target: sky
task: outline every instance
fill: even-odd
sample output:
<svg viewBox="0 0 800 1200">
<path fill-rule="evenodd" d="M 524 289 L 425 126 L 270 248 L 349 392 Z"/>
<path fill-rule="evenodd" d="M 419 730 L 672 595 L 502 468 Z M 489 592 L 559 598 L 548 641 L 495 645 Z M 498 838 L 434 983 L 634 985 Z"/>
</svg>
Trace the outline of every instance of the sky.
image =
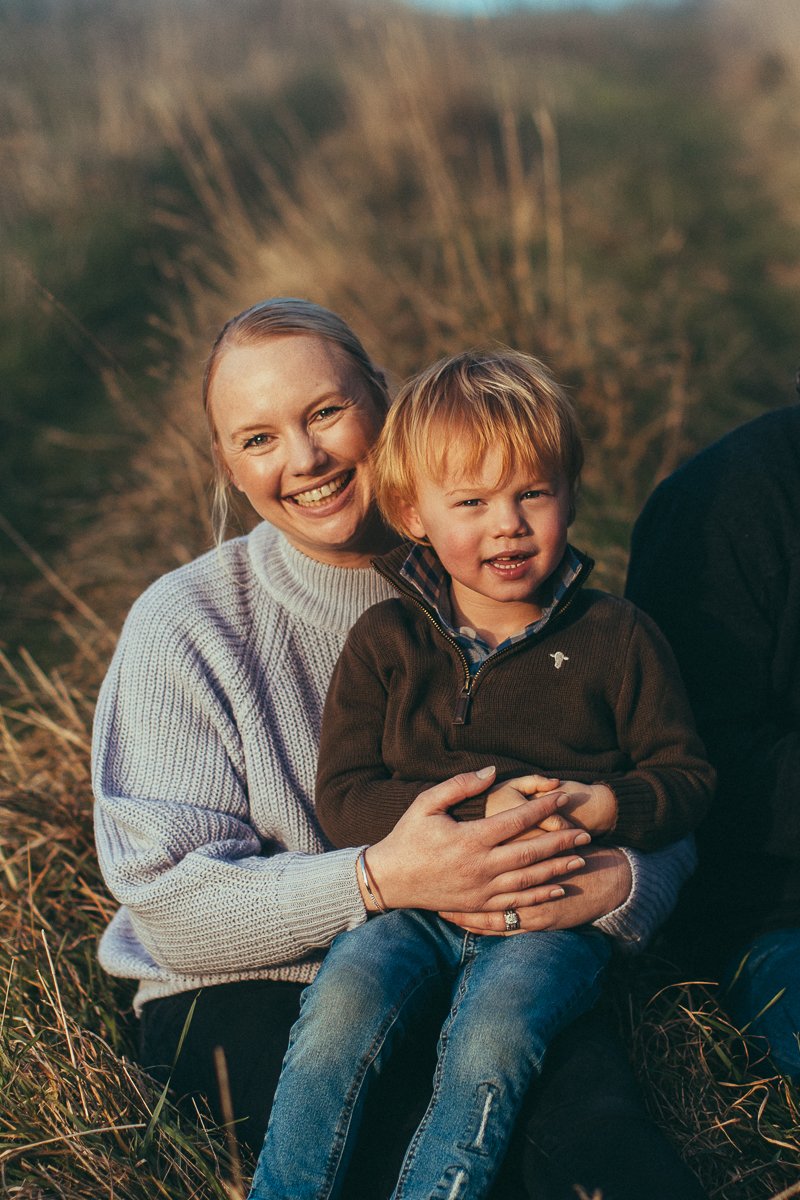
<svg viewBox="0 0 800 1200">
<path fill-rule="evenodd" d="M 433 9 L 441 11 L 482 14 L 516 8 L 539 8 L 562 9 L 581 7 L 586 8 L 608 9 L 620 7 L 631 0 L 406 0 L 406 2 L 421 8 Z M 644 0 L 644 2 L 667 4 L 676 3 L 678 0 Z"/>
</svg>

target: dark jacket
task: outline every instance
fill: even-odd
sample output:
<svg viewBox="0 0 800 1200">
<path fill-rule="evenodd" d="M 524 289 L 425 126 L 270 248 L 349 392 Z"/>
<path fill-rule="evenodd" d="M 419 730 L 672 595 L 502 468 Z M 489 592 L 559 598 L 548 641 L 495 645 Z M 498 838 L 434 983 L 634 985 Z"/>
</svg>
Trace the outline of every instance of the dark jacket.
<svg viewBox="0 0 800 1200">
<path fill-rule="evenodd" d="M 692 460 L 657 488 L 634 527 L 627 595 L 655 618 L 667 636 L 679 662 L 708 753 L 719 774 L 715 804 L 698 835 L 699 869 L 683 896 L 676 919 L 683 947 L 693 943 L 706 969 L 751 936 L 768 929 L 796 925 L 800 920 L 800 405 L 767 414 L 735 430 Z"/>
<path fill-rule="evenodd" d="M 587 564 L 541 631 L 487 659 L 472 679 L 461 650 L 417 592 L 397 574 L 407 552 L 402 546 L 377 564 L 402 594 L 369 609 L 352 628 L 333 676 L 324 712 L 317 782 L 317 813 L 325 831 L 336 846 L 373 842 L 386 835 L 421 789 L 459 773 L 495 763 L 498 781 L 533 772 L 568 780 L 608 783 L 618 800 L 618 819 L 610 840 L 640 849 L 654 849 L 677 839 L 696 826 L 708 806 L 713 780 L 670 649 L 651 621 L 628 602 L 581 586 Z M 459 805 L 459 817 L 483 816 L 484 800 L 479 797 Z"/>
</svg>

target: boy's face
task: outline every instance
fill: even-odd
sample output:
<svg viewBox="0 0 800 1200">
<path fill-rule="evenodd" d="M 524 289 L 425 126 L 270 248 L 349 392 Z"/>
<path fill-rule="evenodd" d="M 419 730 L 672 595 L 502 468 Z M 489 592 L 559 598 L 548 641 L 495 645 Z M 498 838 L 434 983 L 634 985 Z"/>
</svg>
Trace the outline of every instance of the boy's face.
<svg viewBox="0 0 800 1200">
<path fill-rule="evenodd" d="M 569 487 L 561 473 L 538 478 L 520 470 L 504 483 L 499 483 L 500 454 L 492 453 L 475 470 L 455 472 L 438 484 L 422 473 L 418 480 L 416 502 L 405 510 L 406 525 L 415 538 L 427 537 L 452 580 L 452 598 L 456 606 L 476 626 L 490 627 L 493 615 L 505 625 L 510 614 L 499 612 L 499 606 L 517 606 L 520 629 L 542 614 L 538 601 L 541 587 L 558 566 L 565 551 L 570 508 Z"/>
</svg>

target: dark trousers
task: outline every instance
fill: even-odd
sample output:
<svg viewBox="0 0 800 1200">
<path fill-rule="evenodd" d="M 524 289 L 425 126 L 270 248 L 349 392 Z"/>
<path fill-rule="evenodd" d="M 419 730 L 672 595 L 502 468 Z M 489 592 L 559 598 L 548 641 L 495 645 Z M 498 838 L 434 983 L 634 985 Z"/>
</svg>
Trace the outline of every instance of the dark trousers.
<svg viewBox="0 0 800 1200">
<path fill-rule="evenodd" d="M 576 1183 L 590 1195 L 596 1188 L 608 1200 L 706 1200 L 706 1194 L 646 1113 L 622 1046 L 605 1014 L 596 1011 L 578 1020 L 555 1040 L 547 1056 L 544 1073 L 530 1094 L 501 1176 L 492 1193 L 492 1200 L 577 1200 Z M 302 985 L 270 981 L 251 981 L 217 986 L 150 1002 L 143 1010 L 141 1025 L 141 1062 L 162 1081 L 171 1074 L 173 1092 L 177 1097 L 206 1096 L 217 1119 L 221 1120 L 213 1052 L 217 1045 L 225 1052 L 238 1140 L 256 1155 L 260 1149 L 291 1026 L 298 1013 Z M 347 1200 L 385 1200 L 392 1190 L 404 1151 L 429 1098 L 438 1033 L 446 1011 L 447 997 L 443 994 L 440 1003 L 431 1003 L 429 1027 L 416 1033 L 412 1051 L 396 1053 L 374 1086 L 345 1191 Z M 174 1055 L 192 1003 L 197 995 L 197 1003 L 177 1064 Z"/>
</svg>

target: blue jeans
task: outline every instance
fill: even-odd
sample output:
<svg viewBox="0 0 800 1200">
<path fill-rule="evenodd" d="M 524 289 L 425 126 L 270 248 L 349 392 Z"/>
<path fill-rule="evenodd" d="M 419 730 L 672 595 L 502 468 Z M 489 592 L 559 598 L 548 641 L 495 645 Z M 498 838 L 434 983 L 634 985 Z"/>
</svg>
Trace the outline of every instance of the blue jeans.
<svg viewBox="0 0 800 1200">
<path fill-rule="evenodd" d="M 731 963 L 722 981 L 722 1002 L 736 1024 L 746 1034 L 764 1038 L 768 1044 L 772 1060 L 781 1073 L 800 1082 L 800 929 L 789 928 L 772 931 L 759 936 Z"/>
<path fill-rule="evenodd" d="M 408 1048 L 407 1036 L 446 972 L 452 980 L 451 1009 L 441 1029 L 430 1103 L 409 1145 L 393 1196 L 397 1200 L 474 1200 L 485 1195 L 501 1163 L 530 1080 L 539 1073 L 548 1044 L 555 1034 L 594 1002 L 610 951 L 608 940 L 595 930 L 533 933 L 508 938 L 470 935 L 430 913 L 396 910 L 336 939 L 313 985 L 303 995 L 300 1016 L 293 1029 L 249 1200 L 330 1200 L 339 1195 L 369 1086 L 397 1038 Z"/>
</svg>

